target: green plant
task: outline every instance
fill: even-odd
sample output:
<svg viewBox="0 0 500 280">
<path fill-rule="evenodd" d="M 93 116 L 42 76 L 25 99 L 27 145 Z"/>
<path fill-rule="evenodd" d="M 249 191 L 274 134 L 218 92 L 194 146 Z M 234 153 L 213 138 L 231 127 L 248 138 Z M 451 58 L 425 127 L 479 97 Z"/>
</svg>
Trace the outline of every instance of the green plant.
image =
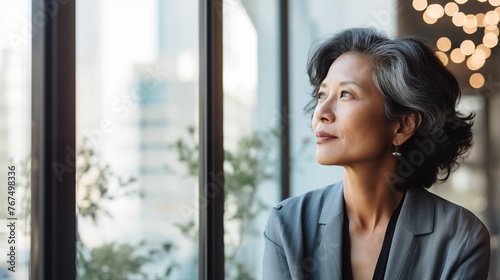
<svg viewBox="0 0 500 280">
<path fill-rule="evenodd" d="M 261 183 L 274 178 L 274 169 L 275 161 L 272 156 L 272 148 L 278 144 L 280 134 L 275 129 L 264 132 L 256 132 L 238 140 L 237 149 L 231 150 L 227 148 L 224 152 L 224 177 L 225 181 L 224 188 L 225 210 L 224 221 L 225 225 L 225 250 L 226 278 L 242 280 L 253 279 L 247 264 L 238 257 L 238 253 L 243 244 L 247 235 L 253 235 L 258 234 L 252 226 L 254 220 L 263 210 L 268 208 L 257 195 L 257 189 Z M 178 155 L 178 161 L 186 167 L 187 176 L 198 177 L 198 143 L 195 128 L 191 126 L 187 128 L 188 134 L 187 139 L 179 139 L 169 146 Z M 195 241 L 199 235 L 194 220 L 189 219 L 184 222 L 175 224 L 182 233 Z M 237 229 L 236 232 L 230 232 L 228 228 Z"/>
<path fill-rule="evenodd" d="M 98 247 L 90 248 L 85 245 L 79 233 L 77 233 L 78 278 L 83 280 L 124 279 L 167 279 L 179 265 L 173 258 L 172 253 L 175 248 L 171 242 L 164 242 L 160 249 L 152 248 L 147 250 L 148 244 L 143 241 L 135 245 L 129 244 L 105 243 Z M 133 177 L 125 180 L 113 173 L 108 165 L 101 164 L 99 156 L 95 153 L 90 142 L 84 139 L 77 152 L 77 207 L 79 219 L 91 219 L 94 224 L 98 225 L 102 216 L 112 217 L 110 213 L 106 210 L 105 203 L 123 197 L 141 195 L 139 191 L 132 188 L 132 183 L 137 180 Z M 160 276 L 145 272 L 143 266 L 157 262 L 166 263 L 165 272 Z"/>
</svg>

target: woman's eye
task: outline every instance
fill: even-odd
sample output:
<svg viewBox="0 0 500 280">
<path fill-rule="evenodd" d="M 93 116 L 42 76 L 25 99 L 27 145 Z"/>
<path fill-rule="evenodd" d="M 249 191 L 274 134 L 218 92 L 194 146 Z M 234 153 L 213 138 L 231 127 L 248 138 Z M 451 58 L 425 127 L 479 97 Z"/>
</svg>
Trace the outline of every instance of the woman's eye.
<svg viewBox="0 0 500 280">
<path fill-rule="evenodd" d="M 320 91 L 317 95 L 317 99 L 324 99 L 326 97 L 325 93 L 321 92 Z"/>
<path fill-rule="evenodd" d="M 340 98 L 344 97 L 348 97 L 352 95 L 348 92 L 346 91 L 341 91 L 340 96 Z"/>
</svg>

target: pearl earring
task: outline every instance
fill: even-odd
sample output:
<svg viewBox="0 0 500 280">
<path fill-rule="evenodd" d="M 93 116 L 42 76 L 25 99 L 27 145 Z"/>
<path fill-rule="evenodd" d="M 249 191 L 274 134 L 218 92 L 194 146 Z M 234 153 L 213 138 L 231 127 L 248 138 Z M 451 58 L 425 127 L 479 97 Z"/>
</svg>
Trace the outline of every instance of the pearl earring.
<svg viewBox="0 0 500 280">
<path fill-rule="evenodd" d="M 395 146 L 395 149 L 392 153 L 393 156 L 397 158 L 401 156 L 401 154 L 398 150 L 398 146 Z"/>
</svg>

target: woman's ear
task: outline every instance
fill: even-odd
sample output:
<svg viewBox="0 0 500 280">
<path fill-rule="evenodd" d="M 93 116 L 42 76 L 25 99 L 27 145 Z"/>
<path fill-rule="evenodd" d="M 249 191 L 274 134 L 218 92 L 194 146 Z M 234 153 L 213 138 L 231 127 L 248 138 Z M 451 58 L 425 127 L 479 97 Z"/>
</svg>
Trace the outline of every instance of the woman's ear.
<svg viewBox="0 0 500 280">
<path fill-rule="evenodd" d="M 421 115 L 417 113 L 412 113 L 410 114 L 406 114 L 401 117 L 397 122 L 395 126 L 394 132 L 393 143 L 394 146 L 399 146 L 406 142 L 416 131 L 420 125 L 422 120 Z"/>
</svg>

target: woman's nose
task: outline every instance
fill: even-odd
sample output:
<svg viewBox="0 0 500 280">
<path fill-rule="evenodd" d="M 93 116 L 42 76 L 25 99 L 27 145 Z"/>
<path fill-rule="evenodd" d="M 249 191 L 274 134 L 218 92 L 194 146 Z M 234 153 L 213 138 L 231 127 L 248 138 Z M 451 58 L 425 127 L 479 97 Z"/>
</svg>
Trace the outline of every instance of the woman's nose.
<svg viewBox="0 0 500 280">
<path fill-rule="evenodd" d="M 315 110 L 315 115 L 316 121 L 321 122 L 332 122 L 335 120 L 334 105 L 332 101 L 331 103 L 328 99 L 321 103 L 318 103 Z"/>
</svg>

